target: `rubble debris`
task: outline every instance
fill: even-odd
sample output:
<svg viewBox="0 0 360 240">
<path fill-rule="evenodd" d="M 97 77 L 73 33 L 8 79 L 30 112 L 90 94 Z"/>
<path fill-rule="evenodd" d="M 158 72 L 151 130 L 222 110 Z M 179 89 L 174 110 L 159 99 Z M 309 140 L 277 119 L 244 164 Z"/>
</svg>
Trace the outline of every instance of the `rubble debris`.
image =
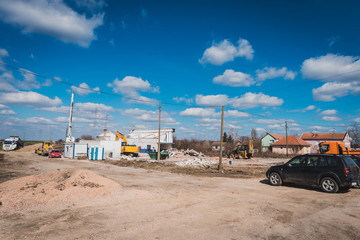
<svg viewBox="0 0 360 240">
<path fill-rule="evenodd" d="M 199 158 L 194 158 L 196 159 L 188 159 L 184 161 L 178 162 L 175 164 L 182 167 L 187 166 L 195 166 L 204 167 L 212 165 L 218 163 L 217 161 L 211 160 L 207 160 Z"/>
</svg>

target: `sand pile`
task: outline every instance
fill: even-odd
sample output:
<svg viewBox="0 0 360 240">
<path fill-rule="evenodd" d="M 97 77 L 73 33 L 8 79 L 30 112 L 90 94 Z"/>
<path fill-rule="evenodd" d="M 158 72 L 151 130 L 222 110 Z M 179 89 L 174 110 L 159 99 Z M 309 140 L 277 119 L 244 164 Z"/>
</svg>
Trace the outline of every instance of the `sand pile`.
<svg viewBox="0 0 360 240">
<path fill-rule="evenodd" d="M 0 211 L 11 212 L 26 211 L 51 207 L 67 206 L 73 204 L 84 202 L 107 196 L 117 191 L 121 190 L 121 186 L 117 183 L 111 180 L 98 175 L 91 171 L 87 170 L 75 170 L 64 169 L 62 170 L 57 170 L 42 174 L 29 176 L 5 182 L 0 185 L 0 200 L 1 202 Z"/>
<path fill-rule="evenodd" d="M 29 152 L 34 153 L 35 151 L 35 149 L 37 149 L 42 146 L 42 143 L 36 143 L 38 144 L 27 145 L 29 146 L 24 146 L 23 148 L 15 150 L 15 152 Z"/>
</svg>

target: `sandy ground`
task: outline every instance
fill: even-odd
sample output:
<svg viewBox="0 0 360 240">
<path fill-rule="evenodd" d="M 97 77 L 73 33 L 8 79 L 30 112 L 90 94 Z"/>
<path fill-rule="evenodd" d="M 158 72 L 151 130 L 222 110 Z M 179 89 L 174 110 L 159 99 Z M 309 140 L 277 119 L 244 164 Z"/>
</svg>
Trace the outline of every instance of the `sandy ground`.
<svg viewBox="0 0 360 240">
<path fill-rule="evenodd" d="M 90 176 L 100 176 L 115 182 L 121 187 L 107 195 L 64 204 L 45 206 L 41 208 L 26 208 L 20 211 L 6 207 L 7 201 L 3 201 L 0 210 L 0 239 L 298 239 L 360 239 L 360 189 L 352 189 L 347 192 L 332 194 L 323 193 L 316 189 L 290 185 L 278 187 L 269 186 L 264 178 L 254 178 L 248 179 L 216 177 L 201 177 L 137 168 L 125 167 L 85 160 L 51 159 L 28 152 L 6 153 L 6 159 L 0 162 L 0 186 L 9 185 L 9 179 L 18 180 L 24 176 L 47 173 L 51 171 L 73 170 L 91 171 Z M 7 191 L 18 191 L 19 186 L 15 185 Z M 26 201 L 31 201 L 31 196 L 26 195 Z"/>
</svg>

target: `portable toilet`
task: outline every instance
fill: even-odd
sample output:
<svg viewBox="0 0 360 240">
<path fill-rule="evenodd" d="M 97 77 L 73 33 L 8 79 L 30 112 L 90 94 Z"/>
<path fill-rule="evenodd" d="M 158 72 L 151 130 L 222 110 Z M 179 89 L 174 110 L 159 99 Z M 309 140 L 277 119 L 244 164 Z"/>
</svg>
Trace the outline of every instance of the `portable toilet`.
<svg viewBox="0 0 360 240">
<path fill-rule="evenodd" d="M 104 160 L 104 148 L 102 147 L 91 147 L 90 149 L 89 160 Z"/>
</svg>

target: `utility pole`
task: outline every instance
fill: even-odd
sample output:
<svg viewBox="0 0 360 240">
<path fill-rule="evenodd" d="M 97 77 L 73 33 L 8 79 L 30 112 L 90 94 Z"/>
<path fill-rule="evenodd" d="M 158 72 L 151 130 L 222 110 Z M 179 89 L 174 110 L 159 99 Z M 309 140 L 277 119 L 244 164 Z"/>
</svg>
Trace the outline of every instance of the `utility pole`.
<svg viewBox="0 0 360 240">
<path fill-rule="evenodd" d="M 222 170 L 223 169 L 222 162 L 222 153 L 223 137 L 223 130 L 224 114 L 224 104 L 222 107 L 221 125 L 221 129 L 220 142 L 220 152 L 219 161 L 218 170 Z"/>
<path fill-rule="evenodd" d="M 287 121 L 285 121 L 286 135 L 286 155 L 288 158 L 288 136 L 287 132 L 288 126 L 287 125 Z"/>
<path fill-rule="evenodd" d="M 159 103 L 159 122 L 158 137 L 158 149 L 157 160 L 160 160 L 160 137 L 161 121 L 161 103 Z"/>
</svg>

